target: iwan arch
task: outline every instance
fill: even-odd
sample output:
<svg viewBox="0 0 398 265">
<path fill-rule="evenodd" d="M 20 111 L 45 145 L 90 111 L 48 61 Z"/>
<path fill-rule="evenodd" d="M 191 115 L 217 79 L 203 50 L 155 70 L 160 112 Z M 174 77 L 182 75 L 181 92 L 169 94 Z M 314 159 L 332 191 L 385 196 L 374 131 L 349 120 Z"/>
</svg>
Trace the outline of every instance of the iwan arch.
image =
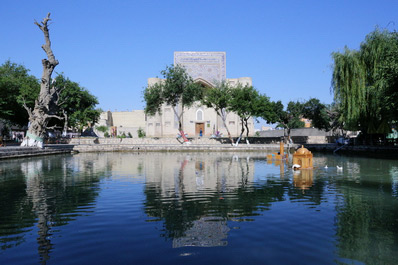
<svg viewBox="0 0 398 265">
<path fill-rule="evenodd" d="M 161 113 L 154 116 L 145 116 L 143 111 L 121 112 L 107 112 L 102 114 L 99 124 L 110 126 L 117 126 L 118 134 L 130 132 L 135 137 L 138 127 L 145 128 L 147 137 L 175 137 L 178 132 L 178 120 L 175 116 L 171 106 L 163 105 L 161 109 Z M 232 85 L 252 85 L 252 80 L 250 77 L 232 78 L 226 78 L 226 52 L 174 52 L 174 65 L 178 64 L 184 66 L 188 74 L 193 78 L 195 82 L 207 87 L 213 87 L 219 82 L 225 80 Z M 201 130 L 203 136 L 209 136 L 214 135 L 218 132 L 227 137 L 227 132 L 220 117 L 216 113 L 213 109 L 206 108 L 198 102 L 189 108 L 185 108 L 182 119 L 184 131 L 188 134 L 188 137 L 199 136 Z M 241 123 L 239 117 L 234 113 L 228 113 L 226 122 L 232 136 L 236 137 L 239 136 L 241 129 Z M 159 78 L 148 78 L 148 85 L 150 86 L 163 81 Z M 248 123 L 250 134 L 254 135 L 254 126 L 252 118 Z M 134 123 L 141 126 L 133 126 Z M 123 119 L 119 118 L 123 115 Z"/>
</svg>

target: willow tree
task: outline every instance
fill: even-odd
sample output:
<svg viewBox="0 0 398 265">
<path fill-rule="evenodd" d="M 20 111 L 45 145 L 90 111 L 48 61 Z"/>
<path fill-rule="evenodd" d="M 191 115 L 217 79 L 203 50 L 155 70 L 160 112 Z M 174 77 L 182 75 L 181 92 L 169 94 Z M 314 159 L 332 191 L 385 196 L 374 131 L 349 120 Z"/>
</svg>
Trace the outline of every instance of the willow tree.
<svg viewBox="0 0 398 265">
<path fill-rule="evenodd" d="M 55 68 L 60 63 L 55 58 L 51 48 L 51 43 L 49 34 L 48 23 L 50 20 L 50 13 L 48 13 L 46 18 L 43 19 L 41 23 L 35 22 L 35 23 L 44 34 L 45 44 L 41 46 L 47 55 L 47 59 L 42 59 L 43 70 L 40 85 L 40 92 L 32 111 L 25 103 L 24 106 L 28 113 L 29 117 L 29 123 L 30 123 L 27 134 L 21 145 L 24 146 L 32 146 L 43 147 L 43 138 L 45 135 L 47 129 L 47 125 L 50 119 L 55 118 L 63 119 L 56 115 L 57 108 L 60 90 L 51 85 L 51 76 Z"/>
<path fill-rule="evenodd" d="M 344 52 L 336 52 L 332 53 L 334 64 L 332 83 L 335 101 L 339 108 L 342 112 L 340 116 L 345 125 L 345 129 L 356 130 L 360 129 L 364 134 L 384 133 L 388 132 L 388 128 L 387 123 L 391 123 L 397 120 L 396 111 L 398 105 L 397 86 L 398 60 L 396 56 L 398 53 L 398 36 L 396 32 L 381 31 L 377 29 L 365 37 L 365 42 L 362 42 L 358 51 L 345 48 Z"/>
<path fill-rule="evenodd" d="M 366 87 L 365 82 L 366 76 L 366 71 L 359 52 L 349 50 L 346 46 L 344 53 L 334 53 L 332 54 L 334 61 L 334 67 L 332 85 L 334 92 L 334 99 L 343 111 L 341 118 L 344 119 L 348 127 L 356 129 L 356 128 L 361 117 L 366 111 Z"/>
<path fill-rule="evenodd" d="M 186 143 L 188 141 L 185 136 L 182 119 L 185 109 L 190 107 L 201 98 L 201 89 L 198 84 L 194 83 L 192 78 L 181 65 L 176 65 L 174 66 L 167 66 L 166 69 L 161 71 L 164 78 L 162 81 L 153 85 L 148 85 L 144 91 L 144 99 L 146 103 L 145 113 L 152 116 L 157 113 L 161 113 L 161 108 L 163 104 L 165 104 L 172 107 L 175 116 L 178 120 L 178 130 Z"/>
</svg>

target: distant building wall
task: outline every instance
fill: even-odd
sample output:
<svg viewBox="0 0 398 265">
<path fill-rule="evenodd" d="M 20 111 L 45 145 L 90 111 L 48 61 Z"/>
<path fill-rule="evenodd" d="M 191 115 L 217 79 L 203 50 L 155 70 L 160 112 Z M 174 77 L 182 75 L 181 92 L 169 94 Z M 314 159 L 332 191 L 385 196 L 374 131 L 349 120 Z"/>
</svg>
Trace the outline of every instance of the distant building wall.
<svg viewBox="0 0 398 265">
<path fill-rule="evenodd" d="M 240 84 L 243 86 L 252 86 L 252 77 L 246 77 L 234 78 L 226 79 L 226 52 L 174 52 L 174 65 L 179 65 L 184 67 L 187 72 L 195 82 L 207 87 L 211 89 L 224 79 L 229 84 L 233 86 Z M 199 136 L 200 128 L 202 128 L 202 136 L 210 136 L 219 132 L 224 136 L 228 136 L 227 131 L 221 119 L 214 110 L 201 106 L 199 102 L 188 108 L 184 108 L 182 123 L 184 132 L 190 137 Z M 175 137 L 178 132 L 178 120 L 171 106 L 162 105 L 161 112 L 153 116 L 147 117 L 146 130 L 147 136 L 158 137 Z M 226 124 L 232 136 L 236 137 L 240 135 L 241 128 L 240 118 L 233 112 L 227 114 Z M 165 81 L 159 78 L 148 78 L 148 87 L 160 83 Z M 254 135 L 254 123 L 252 118 L 248 122 L 250 136 Z M 182 111 L 181 106 L 177 106 L 177 111 L 180 115 Z"/>
<path fill-rule="evenodd" d="M 291 133 L 290 135 L 294 143 L 331 143 L 335 141 L 335 137 L 331 131 L 328 132 L 314 128 L 299 128 L 297 129 L 291 129 Z M 269 130 L 265 131 L 259 131 L 260 137 L 273 138 L 273 141 L 277 141 L 284 136 L 284 130 Z"/>
<path fill-rule="evenodd" d="M 113 112 L 112 114 L 113 126 L 122 127 L 140 127 L 145 128 L 146 125 L 145 116 L 144 110 L 132 110 L 134 111 Z"/>
<path fill-rule="evenodd" d="M 184 108 L 184 111 L 182 120 L 184 132 L 188 134 L 189 137 L 199 136 L 198 126 L 203 126 L 202 135 L 205 136 L 210 136 L 218 132 L 224 136 L 228 136 L 227 130 L 222 120 L 212 108 L 207 108 L 198 102 L 189 108 Z M 161 114 L 157 113 L 156 115 L 147 117 L 146 130 L 147 136 L 158 137 L 175 137 L 178 132 L 178 120 L 171 106 L 163 105 L 161 108 Z M 227 113 L 226 124 L 232 136 L 235 137 L 239 136 L 241 131 L 241 122 L 239 116 L 232 112 Z M 252 82 L 250 77 L 232 79 L 235 86 L 239 83 L 251 86 Z M 255 134 L 253 118 L 248 120 L 249 134 L 251 136 Z M 148 85 L 153 85 L 157 82 L 163 82 L 163 80 L 158 78 L 148 78 Z M 182 108 L 177 106 L 177 112 L 181 114 Z M 227 79 L 228 83 L 231 79 Z"/>
<path fill-rule="evenodd" d="M 99 122 L 98 122 L 97 126 L 105 126 L 109 127 L 114 126 L 117 128 L 117 135 L 123 135 L 123 132 L 127 137 L 129 133 L 134 137 L 138 137 L 137 131 L 140 127 L 145 130 L 146 127 L 145 114 L 144 110 L 136 110 L 132 111 L 113 112 L 109 111 L 101 113 Z M 97 135 L 102 137 L 103 133 L 96 131 Z"/>
<path fill-rule="evenodd" d="M 150 137 L 173 137 L 177 136 L 178 130 L 178 120 L 171 106 L 162 105 L 161 112 L 153 116 L 145 116 L 144 110 L 137 110 L 129 112 L 103 112 L 97 125 L 116 126 L 118 135 L 131 133 L 134 138 L 139 127 L 145 129 L 146 135 Z M 210 88 L 214 87 L 218 83 L 224 80 L 234 87 L 240 84 L 243 86 L 252 86 L 252 77 L 245 77 L 226 79 L 226 52 L 174 52 L 174 64 L 183 66 L 195 82 Z M 221 119 L 213 109 L 206 108 L 198 103 L 189 108 L 184 108 L 182 123 L 184 131 L 190 137 L 199 136 L 201 128 L 203 136 L 210 136 L 219 132 L 224 136 L 228 136 L 227 130 L 224 125 Z M 240 119 L 236 114 L 231 112 L 227 114 L 226 124 L 232 136 L 235 137 L 239 136 L 242 125 Z M 148 87 L 158 84 L 165 81 L 159 78 L 148 78 Z M 249 119 L 248 124 L 250 137 L 255 134 L 253 119 Z M 177 111 L 179 115 L 182 111 L 181 106 L 177 106 Z"/>
</svg>

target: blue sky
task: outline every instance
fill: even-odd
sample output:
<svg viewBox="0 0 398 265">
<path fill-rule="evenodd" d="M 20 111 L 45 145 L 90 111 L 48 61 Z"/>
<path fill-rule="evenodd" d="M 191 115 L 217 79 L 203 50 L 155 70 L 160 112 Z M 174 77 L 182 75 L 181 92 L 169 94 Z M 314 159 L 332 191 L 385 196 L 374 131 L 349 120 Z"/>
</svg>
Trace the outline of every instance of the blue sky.
<svg viewBox="0 0 398 265">
<path fill-rule="evenodd" d="M 160 76 L 160 71 L 173 62 L 173 51 L 226 51 L 227 78 L 252 77 L 254 87 L 274 100 L 281 100 L 284 104 L 292 100 L 306 100 L 313 97 L 330 104 L 333 100 L 330 90 L 332 67 L 331 52 L 342 50 L 346 44 L 350 49 L 357 49 L 368 33 L 374 30 L 376 26 L 390 30 L 396 30 L 398 26 L 398 1 L 365 1 L 320 0 L 314 1 L 250 1 L 218 0 L 204 1 L 176 1 L 68 0 L 35 1 L 29 0 L 1 0 L 0 19 L 0 64 L 8 60 L 23 65 L 39 78 L 42 70 L 41 60 L 45 55 L 40 46 L 44 43 L 43 36 L 33 20 L 40 21 L 51 11 L 50 35 L 54 53 L 60 63 L 55 71 L 63 74 L 87 89 L 99 99 L 99 107 L 105 110 L 131 110 L 144 108 L 142 93 L 148 77 Z"/>
</svg>

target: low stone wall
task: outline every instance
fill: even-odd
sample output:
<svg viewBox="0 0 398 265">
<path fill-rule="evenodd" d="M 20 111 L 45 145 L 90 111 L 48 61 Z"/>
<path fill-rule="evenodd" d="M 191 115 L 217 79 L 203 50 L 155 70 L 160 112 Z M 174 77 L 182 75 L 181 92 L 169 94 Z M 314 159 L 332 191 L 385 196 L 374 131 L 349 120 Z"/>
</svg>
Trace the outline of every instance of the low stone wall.
<svg viewBox="0 0 398 265">
<path fill-rule="evenodd" d="M 354 146 L 350 145 L 340 146 L 336 144 L 306 144 L 303 146 L 311 151 L 328 152 L 334 153 L 334 150 L 336 154 L 349 154 L 356 155 L 374 157 L 372 156 L 379 157 L 384 157 L 382 156 L 391 157 L 398 157 L 398 146 L 378 146 L 360 145 Z"/>
<path fill-rule="evenodd" d="M 183 140 L 175 138 L 101 138 L 85 137 L 80 138 L 71 138 L 70 144 L 78 145 L 85 144 L 103 144 L 110 145 L 108 144 L 117 145 L 168 145 L 172 144 L 181 145 Z M 219 139 L 207 138 L 190 138 L 190 142 L 193 144 L 218 145 L 224 144 L 222 143 L 225 142 Z"/>
<path fill-rule="evenodd" d="M 153 144 L 151 145 L 177 144 L 181 144 L 183 139 L 171 138 L 127 138 L 103 138 L 83 137 L 80 138 L 72 138 L 69 144 L 101 144 L 142 145 Z M 293 143 L 298 144 L 324 144 L 329 142 L 332 140 L 324 136 L 299 136 L 295 137 L 292 137 Z M 230 144 L 230 139 L 225 137 L 221 138 L 213 138 L 204 137 L 200 138 L 188 138 L 192 144 L 207 145 L 215 145 Z M 281 137 L 249 137 L 249 142 L 252 144 L 279 144 Z M 246 144 L 246 138 L 242 138 L 240 142 L 242 144 Z M 234 137 L 234 142 L 238 139 Z"/>
<path fill-rule="evenodd" d="M 236 147 L 231 145 L 229 138 L 210 138 L 206 137 L 198 138 L 189 138 L 191 144 L 183 144 L 182 139 L 170 138 L 118 138 L 103 138 L 83 137 L 81 138 L 73 138 L 70 143 L 71 144 L 75 145 L 73 151 L 80 152 L 109 152 L 132 151 L 139 152 L 162 151 L 211 151 L 251 151 L 272 152 L 279 151 L 280 146 L 279 143 L 267 144 L 263 144 L 264 140 L 259 137 L 249 137 L 251 145 L 247 145 L 245 140 L 242 140 L 240 144 Z M 285 144 L 285 150 L 289 147 Z M 290 146 L 294 148 L 298 146 L 292 145 Z"/>
<path fill-rule="evenodd" d="M 44 149 L 36 147 L 25 147 L 17 146 L 1 147 L 0 150 L 0 159 L 18 158 L 35 156 L 50 155 L 66 153 L 70 153 L 74 150 L 73 149 L 74 146 L 70 145 L 49 145 L 44 148 Z"/>
<path fill-rule="evenodd" d="M 246 145 L 246 144 L 237 146 L 237 147 L 229 145 L 193 145 L 195 144 L 187 145 L 134 145 L 106 144 L 83 144 L 74 146 L 73 151 L 78 152 L 145 152 L 179 152 L 196 151 L 200 152 L 203 151 L 226 152 L 245 152 L 249 151 L 264 152 L 274 152 L 279 151 L 280 145 Z"/>
</svg>

